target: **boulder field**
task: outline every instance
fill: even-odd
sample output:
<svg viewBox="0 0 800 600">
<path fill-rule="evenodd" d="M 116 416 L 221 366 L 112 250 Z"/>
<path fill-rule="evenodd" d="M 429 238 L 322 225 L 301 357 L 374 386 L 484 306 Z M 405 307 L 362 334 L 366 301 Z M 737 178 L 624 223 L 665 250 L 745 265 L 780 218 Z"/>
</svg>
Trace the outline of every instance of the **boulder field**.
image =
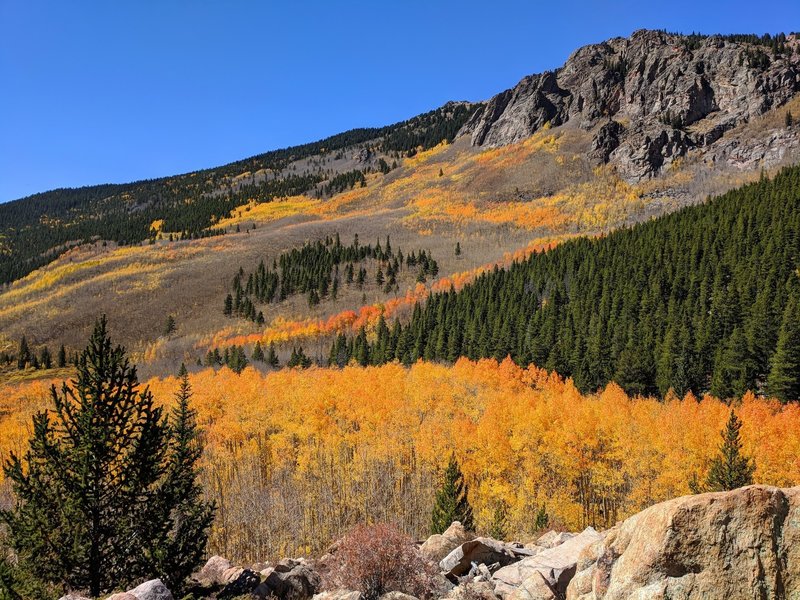
<svg viewBox="0 0 800 600">
<path fill-rule="evenodd" d="M 589 527 L 577 534 L 549 531 L 527 545 L 476 536 L 455 522 L 443 534 L 432 536 L 419 545 L 419 552 L 432 565 L 438 565 L 436 592 L 430 597 L 457 600 L 494 600 L 751 599 L 800 599 L 800 487 L 785 489 L 755 485 L 731 491 L 680 497 L 654 505 L 601 533 Z M 193 576 L 191 598 L 240 598 L 296 600 L 373 600 L 358 590 L 324 589 L 325 560 L 285 559 L 275 563 L 239 567 L 215 555 Z M 176 600 L 160 580 L 151 580 L 129 591 L 112 595 L 107 600 Z M 410 596 L 395 590 L 381 595 L 379 600 L 415 600 Z M 79 595 L 69 595 L 61 600 L 82 600 Z"/>
</svg>

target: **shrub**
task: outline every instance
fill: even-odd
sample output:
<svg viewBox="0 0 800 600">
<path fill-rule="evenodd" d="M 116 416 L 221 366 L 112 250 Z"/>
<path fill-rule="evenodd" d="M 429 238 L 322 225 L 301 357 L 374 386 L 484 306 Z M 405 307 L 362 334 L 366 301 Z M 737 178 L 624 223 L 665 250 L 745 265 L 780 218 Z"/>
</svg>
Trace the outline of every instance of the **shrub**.
<svg viewBox="0 0 800 600">
<path fill-rule="evenodd" d="M 437 573 L 435 567 L 423 557 L 411 539 L 390 523 L 373 525 L 360 525 L 351 530 L 339 543 L 333 555 L 325 581 L 326 589 L 347 589 L 361 592 L 366 600 L 373 600 L 390 591 L 397 591 L 420 598 L 432 598 L 437 590 Z"/>
</svg>

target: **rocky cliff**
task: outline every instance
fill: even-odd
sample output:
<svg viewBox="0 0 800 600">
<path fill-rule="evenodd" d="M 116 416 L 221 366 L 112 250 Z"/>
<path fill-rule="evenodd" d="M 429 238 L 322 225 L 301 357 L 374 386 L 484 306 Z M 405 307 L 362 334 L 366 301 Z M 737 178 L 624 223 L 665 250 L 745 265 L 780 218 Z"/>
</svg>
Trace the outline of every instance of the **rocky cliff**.
<svg viewBox="0 0 800 600">
<path fill-rule="evenodd" d="M 710 160 L 725 160 L 740 144 L 719 143 L 725 132 L 773 108 L 782 106 L 800 91 L 800 38 L 795 34 L 774 45 L 717 36 L 685 36 L 642 30 L 627 38 L 619 38 L 580 48 L 557 70 L 524 78 L 517 86 L 493 97 L 462 128 L 459 135 L 470 135 L 472 144 L 478 146 L 499 146 L 525 139 L 546 125 L 555 126 L 568 124 L 593 132 L 591 153 L 597 161 L 613 163 L 627 180 L 636 181 L 656 173 L 676 159 L 696 150 L 706 153 Z M 797 144 L 796 134 L 778 142 L 783 147 Z"/>
</svg>

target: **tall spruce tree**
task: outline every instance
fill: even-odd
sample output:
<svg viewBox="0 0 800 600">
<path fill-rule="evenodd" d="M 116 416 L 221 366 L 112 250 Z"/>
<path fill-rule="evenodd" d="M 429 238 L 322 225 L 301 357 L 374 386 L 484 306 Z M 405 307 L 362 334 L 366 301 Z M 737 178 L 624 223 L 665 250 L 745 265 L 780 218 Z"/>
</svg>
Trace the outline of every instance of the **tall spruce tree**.
<svg viewBox="0 0 800 600">
<path fill-rule="evenodd" d="M 175 526 L 187 498 L 193 498 L 186 491 L 194 480 L 192 454 L 180 454 L 187 435 L 181 438 L 180 427 L 167 423 L 148 388 L 140 389 L 135 366 L 131 365 L 123 347 L 111 345 L 105 316 L 98 321 L 87 347 L 78 358 L 76 379 L 51 388 L 51 409 L 34 415 L 30 448 L 21 456 L 13 453 L 3 468 L 17 498 L 14 507 L 0 513 L 22 568 L 37 575 L 40 580 L 74 589 L 88 589 L 93 596 L 155 576 L 168 576 L 160 571 L 167 559 L 181 564 L 203 552 L 206 538 L 196 534 L 197 526 Z M 185 531 L 187 527 L 194 532 L 191 539 L 182 534 L 180 543 L 170 547 L 164 532 Z"/>
<path fill-rule="evenodd" d="M 468 530 L 474 530 L 473 512 L 467 497 L 467 489 L 462 472 L 453 454 L 445 471 L 442 484 L 437 493 L 431 519 L 431 534 L 441 534 L 455 521 L 459 521 Z"/>
<path fill-rule="evenodd" d="M 200 434 L 196 422 L 196 411 L 190 407 L 191 389 L 185 365 L 181 365 L 179 389 L 175 396 L 176 403 L 169 417 L 168 423 L 170 436 L 166 472 L 159 496 L 161 530 L 149 546 L 152 561 L 158 574 L 172 592 L 182 591 L 184 582 L 202 560 L 214 514 L 214 504 L 203 499 L 203 491 L 198 481 L 198 462 L 202 453 Z"/>
<path fill-rule="evenodd" d="M 23 370 L 30 363 L 32 359 L 32 355 L 27 340 L 25 336 L 23 336 L 20 341 L 19 348 L 17 356 L 17 366 L 19 370 Z"/>
<path fill-rule="evenodd" d="M 721 433 L 723 441 L 718 456 L 713 459 L 710 466 L 705 488 L 709 491 L 722 491 L 733 490 L 753 483 L 753 474 L 755 470 L 755 465 L 753 461 L 742 453 L 742 446 L 740 436 L 740 430 L 743 424 L 732 409 L 725 428 Z"/>
<path fill-rule="evenodd" d="M 67 358 L 65 346 L 62 344 L 60 347 L 58 354 L 57 364 L 59 368 L 65 368 L 67 363 Z"/>
<path fill-rule="evenodd" d="M 772 358 L 772 364 L 767 383 L 767 393 L 785 402 L 792 400 L 800 400 L 800 302 L 794 293 L 790 298 L 785 309 L 775 352 Z"/>
</svg>

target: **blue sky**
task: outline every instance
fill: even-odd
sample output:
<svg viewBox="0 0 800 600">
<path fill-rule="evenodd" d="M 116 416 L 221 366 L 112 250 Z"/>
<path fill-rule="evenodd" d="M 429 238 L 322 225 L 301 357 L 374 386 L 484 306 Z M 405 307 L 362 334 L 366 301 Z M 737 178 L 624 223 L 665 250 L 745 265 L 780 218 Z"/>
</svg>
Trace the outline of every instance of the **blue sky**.
<svg viewBox="0 0 800 600">
<path fill-rule="evenodd" d="M 271 149 L 314 140 L 354 127 L 385 125 L 436 107 L 451 99 L 481 100 L 516 83 L 522 76 L 559 66 L 576 47 L 646 27 L 688 32 L 772 32 L 800 30 L 800 8 L 796 1 L 572 1 L 391 1 L 355 2 L 153 0 L 77 1 L 0 0 L 0 202 L 53 188 L 149 178 L 214 166 Z"/>
</svg>

